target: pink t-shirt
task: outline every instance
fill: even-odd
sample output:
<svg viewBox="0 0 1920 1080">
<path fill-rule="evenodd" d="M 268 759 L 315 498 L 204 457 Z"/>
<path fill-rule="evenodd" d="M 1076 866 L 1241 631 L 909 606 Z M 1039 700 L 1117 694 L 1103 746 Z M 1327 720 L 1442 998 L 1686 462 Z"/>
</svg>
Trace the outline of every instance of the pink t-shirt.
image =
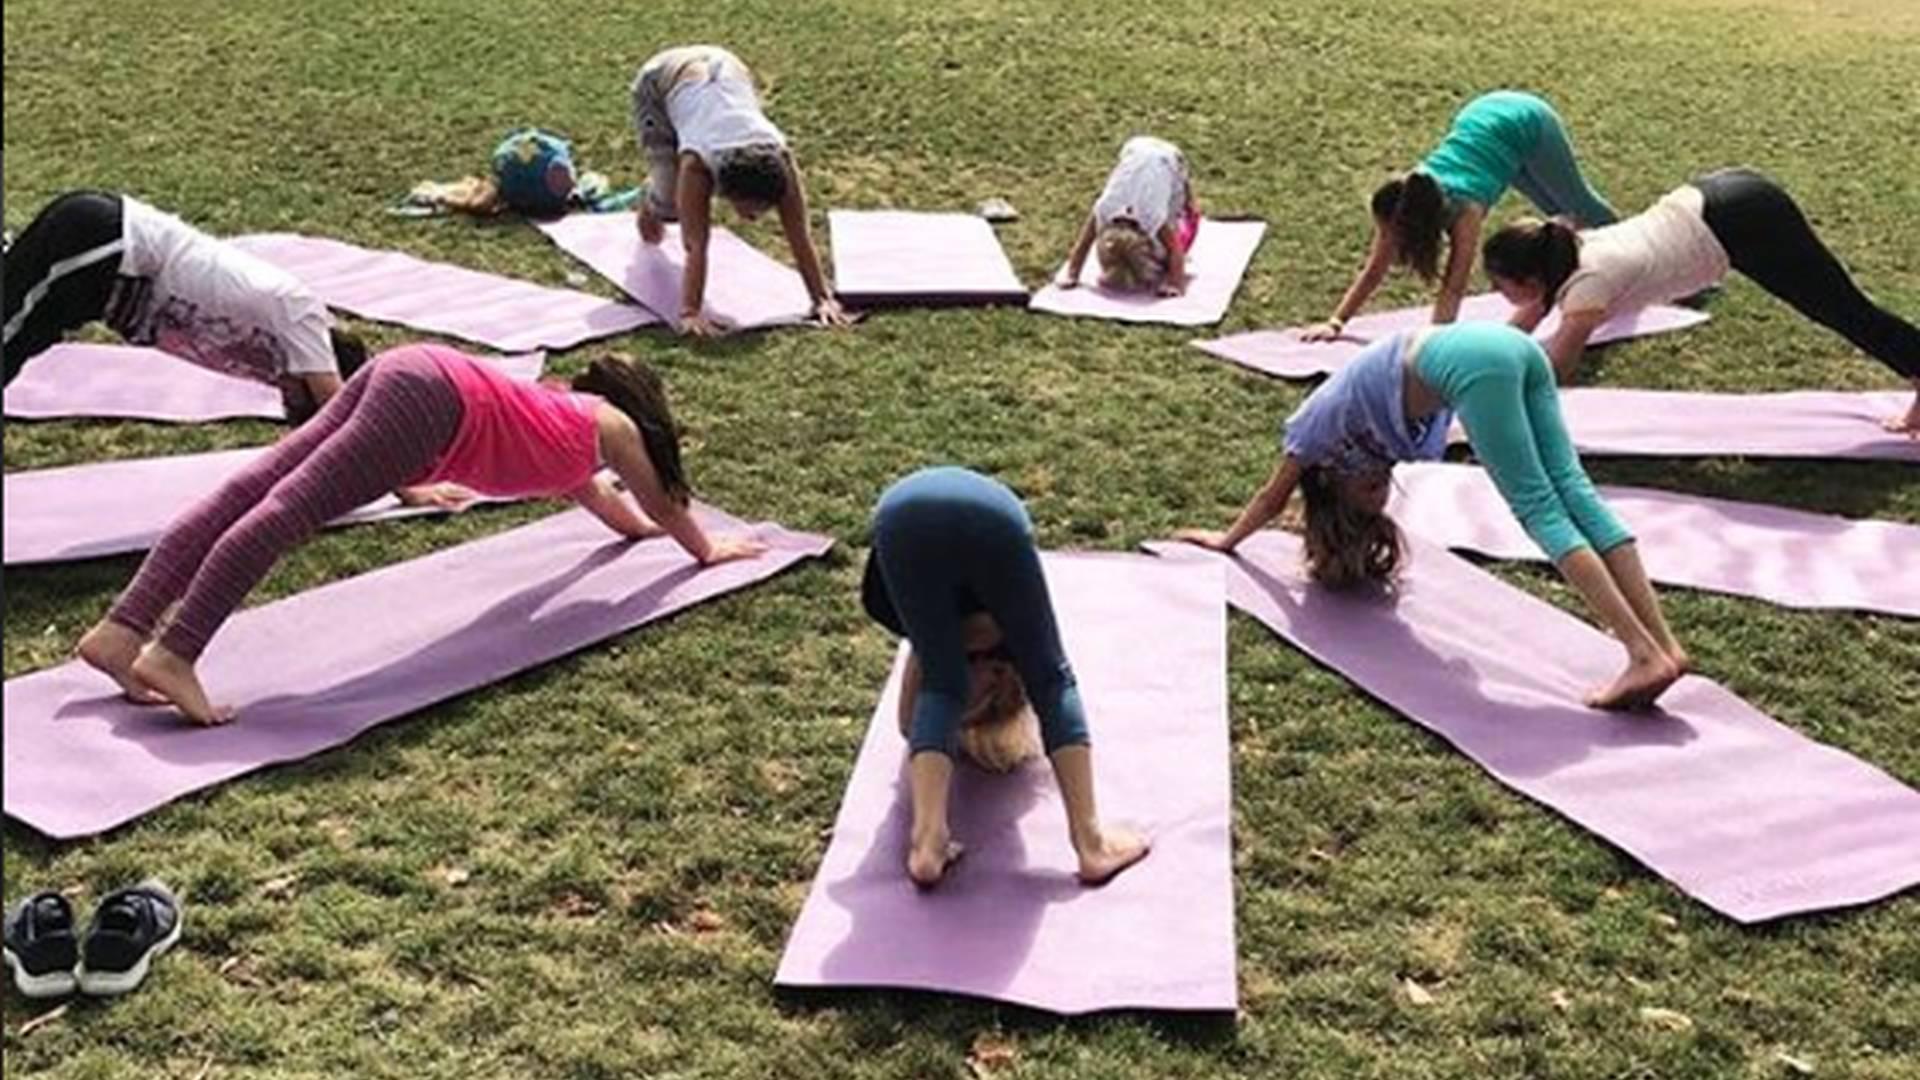
<svg viewBox="0 0 1920 1080">
<path fill-rule="evenodd" d="M 423 346 L 458 393 L 464 410 L 454 439 L 422 483 L 453 482 L 487 495 L 506 497 L 537 497 L 563 494 L 584 485 L 600 465 L 594 410 L 599 398 L 538 384 L 514 380 L 491 365 L 448 347 Z"/>
</svg>

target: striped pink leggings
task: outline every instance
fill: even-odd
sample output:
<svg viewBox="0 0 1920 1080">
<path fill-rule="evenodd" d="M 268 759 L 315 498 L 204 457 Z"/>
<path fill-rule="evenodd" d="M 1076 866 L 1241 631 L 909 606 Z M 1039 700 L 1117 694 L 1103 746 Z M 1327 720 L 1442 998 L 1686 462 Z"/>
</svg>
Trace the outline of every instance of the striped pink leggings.
<svg viewBox="0 0 1920 1080">
<path fill-rule="evenodd" d="M 430 357 L 398 349 L 361 369 L 311 421 L 286 436 L 223 486 L 172 522 L 107 617 L 143 636 L 152 634 L 167 608 L 178 599 L 181 606 L 159 643 L 183 659 L 196 659 L 217 630 L 280 557 L 331 520 L 424 476 L 454 438 L 463 412 L 457 392 Z"/>
</svg>

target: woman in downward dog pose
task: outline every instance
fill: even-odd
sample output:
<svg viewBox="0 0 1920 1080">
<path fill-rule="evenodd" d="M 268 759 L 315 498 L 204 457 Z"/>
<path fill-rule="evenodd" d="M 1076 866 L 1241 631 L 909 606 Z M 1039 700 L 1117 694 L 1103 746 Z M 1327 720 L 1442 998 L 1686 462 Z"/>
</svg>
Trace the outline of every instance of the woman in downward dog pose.
<svg viewBox="0 0 1920 1080">
<path fill-rule="evenodd" d="M 1555 383 L 1540 345 L 1524 333 L 1502 323 L 1468 323 L 1401 333 L 1369 345 L 1352 363 L 1315 390 L 1287 422 L 1281 464 L 1226 532 L 1187 530 L 1179 538 L 1227 553 L 1283 510 L 1296 487 L 1305 495 L 1305 547 L 1309 574 L 1334 589 L 1392 580 L 1405 554 L 1401 537 L 1386 509 L 1392 466 L 1399 461 L 1440 459 L 1456 412 L 1480 461 L 1524 528 L 1627 650 L 1628 665 L 1610 684 L 1587 695 L 1587 704 L 1601 708 L 1638 708 L 1650 705 L 1689 668 L 1689 658 L 1669 628 L 1629 532 L 1601 501 L 1579 461 L 1561 418 Z"/>
<path fill-rule="evenodd" d="M 1100 286 L 1118 291 L 1154 291 L 1163 296 L 1182 295 L 1190 282 L 1185 261 L 1200 224 L 1200 214 L 1193 193 L 1188 163 L 1179 149 L 1167 141 L 1147 136 L 1134 136 L 1123 145 L 1118 161 L 1076 238 L 1059 284 L 1063 289 L 1076 287 L 1090 251 L 1100 260 Z"/>
<path fill-rule="evenodd" d="M 703 565 L 758 555 L 765 545 L 742 537 L 709 537 L 689 512 L 690 489 L 680 462 L 678 433 L 658 377 L 646 367 L 615 358 L 600 359 L 573 382 L 573 392 L 510 379 L 484 361 L 436 344 L 391 349 L 367 365 L 320 413 L 171 524 L 107 615 L 82 638 L 77 652 L 86 662 L 114 678 L 132 699 L 148 703 L 170 702 L 195 723 L 214 724 L 230 719 L 233 711 L 212 705 L 195 672 L 196 661 L 214 634 L 278 558 L 327 522 L 397 487 L 446 483 L 504 497 L 564 496 L 577 502 L 622 536 L 638 539 L 667 534 Z M 618 476 L 639 507 L 597 471 L 603 462 Z"/>
<path fill-rule="evenodd" d="M 1875 304 L 1854 282 L 1843 265 L 1823 244 L 1789 194 L 1770 179 L 1748 168 L 1715 171 L 1669 193 L 1647 211 L 1614 225 L 1581 233 L 1558 221 L 1522 221 L 1500 229 L 1487 239 L 1483 256 L 1490 281 L 1517 309 L 1513 323 L 1531 331 L 1552 308 L 1559 307 L 1562 322 L 1546 347 L 1561 381 L 1572 379 L 1593 329 L 1615 314 L 1691 295 L 1718 282 L 1734 268 L 1809 318 L 1835 332 L 1912 383 L 1916 397 L 1904 416 L 1888 417 L 1885 427 L 1920 438 L 1920 328 Z"/>
<path fill-rule="evenodd" d="M 1517 188 L 1546 215 L 1568 215 L 1588 227 L 1610 224 L 1618 218 L 1613 209 L 1582 177 L 1560 117 L 1543 98 L 1517 91 L 1495 91 L 1472 100 L 1456 115 L 1449 133 L 1418 167 L 1378 188 L 1369 203 L 1374 227 L 1368 258 L 1328 320 L 1303 332 L 1306 340 L 1333 340 L 1365 305 L 1393 265 L 1405 265 L 1428 283 L 1439 282 L 1431 320 L 1436 325 L 1455 322 L 1478 252 L 1481 229 L 1487 214 L 1509 187 Z M 1448 250 L 1444 273 L 1439 264 L 1443 238 Z"/>
<path fill-rule="evenodd" d="M 921 887 L 937 884 L 960 851 L 949 834 L 947 807 L 955 751 L 962 749 L 988 769 L 1007 770 L 1031 754 L 1030 706 L 1063 797 L 1080 879 L 1088 885 L 1102 883 L 1148 854 L 1148 843 L 1139 835 L 1101 825 L 1097 814 L 1088 730 L 1075 677 L 1062 647 L 1030 522 L 1020 501 L 1004 485 L 963 468 L 925 468 L 896 482 L 882 496 L 875 511 L 872 546 L 863 581 L 863 606 L 874 619 L 912 643 L 900 697 L 901 723 L 909 738 L 913 817 L 907 873 Z"/>
<path fill-rule="evenodd" d="M 697 45 L 669 49 L 646 61 L 631 86 L 631 108 L 636 137 L 649 165 L 649 183 L 636 220 L 644 242 L 657 245 L 664 236 L 664 222 L 678 221 L 686 255 L 682 283 L 681 329 L 688 334 L 707 337 L 726 330 L 703 313 L 713 197 L 725 199 L 742 219 L 752 221 L 770 208 L 777 210 L 784 233 L 821 324 L 841 327 L 852 322 L 827 284 L 811 233 L 802 176 L 782 132 L 763 114 L 752 72 L 737 56 L 717 46 Z"/>
</svg>

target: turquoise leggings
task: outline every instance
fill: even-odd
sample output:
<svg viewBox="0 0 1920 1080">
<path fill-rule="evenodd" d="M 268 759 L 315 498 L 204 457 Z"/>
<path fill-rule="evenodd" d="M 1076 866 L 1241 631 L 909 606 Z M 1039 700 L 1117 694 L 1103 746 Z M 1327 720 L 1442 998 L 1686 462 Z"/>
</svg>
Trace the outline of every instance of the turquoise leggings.
<svg viewBox="0 0 1920 1080">
<path fill-rule="evenodd" d="M 1539 101 L 1538 134 L 1532 150 L 1523 160 L 1512 185 L 1546 216 L 1571 216 L 1580 228 L 1595 228 L 1616 223 L 1619 219 L 1615 210 L 1585 179 L 1581 173 L 1564 126 L 1557 114 L 1545 101 Z"/>
<path fill-rule="evenodd" d="M 1542 347 L 1527 334 L 1502 323 L 1474 322 L 1447 326 L 1432 333 L 1421 347 L 1415 364 L 1418 375 L 1456 410 L 1475 452 L 1528 535 L 1555 561 L 1584 546 L 1602 554 L 1634 538 L 1599 498 L 1574 449 L 1560 412 L 1554 377 Z"/>
</svg>

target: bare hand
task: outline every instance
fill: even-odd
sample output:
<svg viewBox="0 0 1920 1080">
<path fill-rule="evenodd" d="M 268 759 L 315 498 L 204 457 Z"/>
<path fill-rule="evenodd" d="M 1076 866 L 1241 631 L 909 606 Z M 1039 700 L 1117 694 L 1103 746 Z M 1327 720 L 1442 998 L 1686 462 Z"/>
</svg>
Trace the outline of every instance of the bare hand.
<svg viewBox="0 0 1920 1080">
<path fill-rule="evenodd" d="M 680 326 L 680 333 L 684 336 L 707 339 L 723 336 L 728 330 L 727 326 L 718 319 L 710 318 L 703 313 L 683 313 Z"/>
<path fill-rule="evenodd" d="M 836 297 L 830 295 L 820 299 L 814 307 L 814 317 L 821 326 L 838 328 L 852 326 L 855 320 L 843 307 Z"/>
<path fill-rule="evenodd" d="M 764 542 L 745 537 L 729 536 L 716 536 L 710 538 L 708 555 L 702 561 L 703 566 L 711 566 L 726 562 L 756 557 L 768 551 L 768 545 Z"/>
<path fill-rule="evenodd" d="M 659 245 L 664 238 L 664 226 L 655 213 L 649 203 L 643 201 L 636 216 L 638 231 L 644 243 L 651 245 Z"/>
<path fill-rule="evenodd" d="M 1063 290 L 1069 290 L 1079 287 L 1079 275 L 1075 273 L 1063 273 L 1055 279 L 1054 285 Z"/>
<path fill-rule="evenodd" d="M 1168 276 L 1160 285 L 1157 290 L 1159 296 L 1166 298 L 1181 296 L 1186 292 L 1190 279 L 1184 276 L 1178 277 Z"/>
<path fill-rule="evenodd" d="M 1343 327 L 1328 321 L 1309 326 L 1300 331 L 1300 338 L 1305 341 L 1312 342 L 1329 342 L 1339 339 L 1344 331 Z"/>
<path fill-rule="evenodd" d="M 1231 553 L 1232 549 L 1226 542 L 1226 535 L 1225 531 L 1197 529 L 1185 529 L 1175 532 L 1174 539 L 1223 553 Z"/>
<path fill-rule="evenodd" d="M 403 506 L 419 508 L 430 508 L 457 513 L 471 506 L 478 498 L 476 493 L 460 485 L 451 483 L 440 483 L 431 485 L 401 489 L 395 494 Z"/>
</svg>

